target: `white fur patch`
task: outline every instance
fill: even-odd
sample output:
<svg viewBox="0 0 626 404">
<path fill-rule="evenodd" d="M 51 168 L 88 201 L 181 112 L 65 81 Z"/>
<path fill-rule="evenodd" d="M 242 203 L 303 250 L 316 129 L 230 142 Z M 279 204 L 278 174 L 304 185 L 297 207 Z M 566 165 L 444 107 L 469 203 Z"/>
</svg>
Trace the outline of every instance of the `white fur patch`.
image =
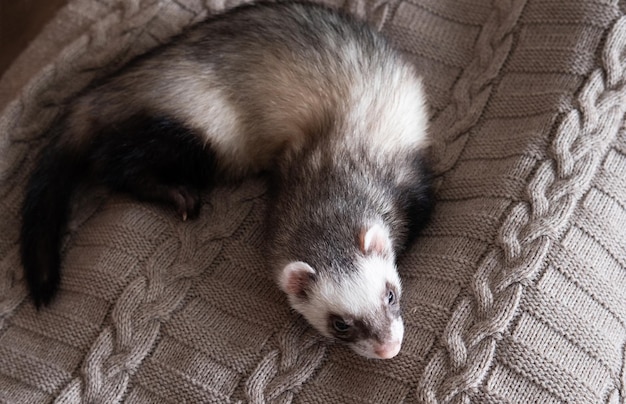
<svg viewBox="0 0 626 404">
<path fill-rule="evenodd" d="M 394 153 L 404 149 L 412 150 L 424 148 L 427 144 L 427 133 L 428 117 L 426 107 L 426 100 L 421 83 L 408 68 L 398 67 L 390 70 L 378 71 L 373 74 L 354 84 L 351 90 L 350 104 L 347 114 L 348 131 L 369 136 L 369 140 L 374 147 L 370 148 L 377 153 Z"/>
<path fill-rule="evenodd" d="M 240 123 L 241 119 L 237 110 L 220 88 L 216 85 L 217 79 L 205 71 L 198 77 L 190 75 L 185 77 L 183 85 L 171 86 L 173 92 L 179 89 L 185 90 L 175 95 L 176 103 L 176 113 L 193 127 L 203 132 L 205 139 L 218 154 L 227 157 L 229 161 L 237 161 L 244 162 L 248 160 L 246 147 L 248 143 Z"/>
<path fill-rule="evenodd" d="M 387 288 L 387 282 L 397 286 L 398 296 L 401 292 L 400 287 L 400 281 L 394 261 L 393 257 L 386 258 L 378 255 L 372 255 L 367 257 L 359 259 L 358 265 L 359 269 L 355 275 L 344 279 L 338 289 L 340 293 L 339 297 L 344 297 L 335 305 L 341 310 L 337 313 L 348 313 L 355 317 L 362 317 L 366 318 L 381 308 L 381 296 L 384 296 Z M 336 297 L 329 293 L 326 298 Z M 334 290 L 332 292 L 336 293 L 338 291 Z"/>
</svg>

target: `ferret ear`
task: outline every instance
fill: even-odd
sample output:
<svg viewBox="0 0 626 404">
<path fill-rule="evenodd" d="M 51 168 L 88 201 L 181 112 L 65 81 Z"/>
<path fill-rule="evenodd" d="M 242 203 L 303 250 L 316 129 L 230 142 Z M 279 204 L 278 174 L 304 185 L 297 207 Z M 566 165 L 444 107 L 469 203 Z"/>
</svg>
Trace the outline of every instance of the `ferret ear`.
<svg viewBox="0 0 626 404">
<path fill-rule="evenodd" d="M 372 253 L 379 254 L 385 254 L 391 252 L 391 241 L 389 233 L 387 230 L 378 224 L 375 224 L 365 228 L 361 231 L 359 239 L 361 252 L 367 255 Z"/>
<path fill-rule="evenodd" d="M 281 272 L 279 281 L 281 289 L 287 294 L 291 296 L 302 298 L 306 297 L 307 290 L 315 278 L 316 273 L 314 269 L 305 262 L 297 261 L 296 262 L 292 262 L 285 266 Z"/>
</svg>

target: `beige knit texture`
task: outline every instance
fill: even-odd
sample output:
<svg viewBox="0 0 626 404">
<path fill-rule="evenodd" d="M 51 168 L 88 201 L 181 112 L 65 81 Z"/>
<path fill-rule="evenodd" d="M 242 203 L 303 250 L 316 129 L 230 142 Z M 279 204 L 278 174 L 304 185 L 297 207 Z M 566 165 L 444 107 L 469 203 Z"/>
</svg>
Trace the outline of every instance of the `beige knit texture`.
<svg viewBox="0 0 626 404">
<path fill-rule="evenodd" d="M 259 403 L 626 403 L 626 19 L 621 2 L 606 0 L 328 0 L 380 28 L 418 67 L 424 76 L 431 109 L 432 151 L 437 177 L 437 209 L 432 223 L 398 264 L 404 285 L 405 341 L 401 354 L 389 361 L 366 360 L 320 337 L 290 309 L 263 263 L 265 188 L 263 179 L 251 179 L 236 187 L 221 187 L 206 193 L 200 219 L 182 223 L 170 209 L 138 202 L 104 190 L 88 190 L 77 196 L 64 248 L 63 280 L 58 298 L 51 307 L 37 313 L 27 294 L 18 255 L 19 208 L 25 181 L 38 150 L 46 144 L 45 130 L 60 111 L 59 105 L 93 81 L 213 12 L 234 6 L 239 0 L 71 0 L 0 80 L 0 318 L 0 403 L 118 403 L 242 402 Z"/>
</svg>

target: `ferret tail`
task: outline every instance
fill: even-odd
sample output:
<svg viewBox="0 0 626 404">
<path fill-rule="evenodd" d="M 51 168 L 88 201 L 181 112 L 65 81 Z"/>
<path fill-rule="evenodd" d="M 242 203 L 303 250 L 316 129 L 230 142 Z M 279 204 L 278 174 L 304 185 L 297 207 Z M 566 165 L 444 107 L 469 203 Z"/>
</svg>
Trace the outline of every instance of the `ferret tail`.
<svg viewBox="0 0 626 404">
<path fill-rule="evenodd" d="M 71 198 L 86 167 L 85 156 L 74 150 L 69 150 L 58 142 L 44 149 L 26 186 L 25 195 L 22 206 L 22 224 L 20 236 L 20 251 L 27 284 L 37 308 L 50 303 L 60 284 L 60 248 L 64 230 L 68 219 Z M 53 127 L 52 131 L 61 131 L 61 123 Z"/>
</svg>

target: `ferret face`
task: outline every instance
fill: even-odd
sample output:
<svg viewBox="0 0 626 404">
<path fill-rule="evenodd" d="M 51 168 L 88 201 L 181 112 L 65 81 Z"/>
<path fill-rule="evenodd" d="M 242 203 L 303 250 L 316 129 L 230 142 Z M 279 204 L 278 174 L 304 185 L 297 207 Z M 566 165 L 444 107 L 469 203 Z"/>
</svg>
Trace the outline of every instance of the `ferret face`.
<svg viewBox="0 0 626 404">
<path fill-rule="evenodd" d="M 316 269 L 301 261 L 292 262 L 285 267 L 280 276 L 280 286 L 287 294 L 292 307 L 304 316 L 310 324 L 323 335 L 347 343 L 356 353 L 369 358 L 386 359 L 394 357 L 399 352 L 404 334 L 404 329 L 399 302 L 401 295 L 401 286 L 394 261 L 395 261 L 387 231 L 378 224 L 362 231 L 360 245 L 362 253 L 357 259 L 355 272 L 338 276 L 332 276 Z"/>
</svg>

